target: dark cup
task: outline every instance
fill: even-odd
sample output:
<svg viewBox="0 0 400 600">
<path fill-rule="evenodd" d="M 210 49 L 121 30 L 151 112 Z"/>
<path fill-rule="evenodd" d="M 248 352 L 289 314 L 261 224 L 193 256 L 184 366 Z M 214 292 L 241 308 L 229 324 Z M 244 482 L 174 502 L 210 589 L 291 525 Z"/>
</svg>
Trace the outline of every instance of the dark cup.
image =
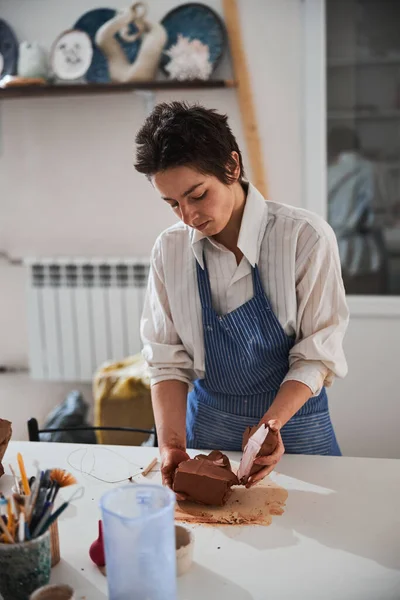
<svg viewBox="0 0 400 600">
<path fill-rule="evenodd" d="M 45 534 L 31 541 L 22 543 L 10 544 L 0 543 L 0 594 L 6 600 L 28 600 L 30 595 L 40 587 L 48 584 L 50 580 L 51 566 L 50 537 L 49 530 Z"/>
</svg>

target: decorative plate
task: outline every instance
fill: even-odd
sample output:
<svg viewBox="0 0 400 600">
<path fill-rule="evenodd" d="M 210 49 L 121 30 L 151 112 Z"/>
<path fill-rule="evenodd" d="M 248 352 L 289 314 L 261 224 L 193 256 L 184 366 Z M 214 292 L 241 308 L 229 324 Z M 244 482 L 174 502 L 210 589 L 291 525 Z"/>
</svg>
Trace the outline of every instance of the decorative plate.
<svg viewBox="0 0 400 600">
<path fill-rule="evenodd" d="M 51 64 L 53 72 L 59 79 L 72 81 L 83 77 L 86 73 L 91 65 L 93 53 L 93 49 L 91 40 L 88 34 L 79 30 L 67 30 L 60 35 L 54 43 L 51 52 Z"/>
<path fill-rule="evenodd" d="M 110 83 L 110 79 L 108 69 L 107 60 L 102 51 L 96 45 L 94 41 L 97 30 L 105 23 L 114 17 L 116 13 L 115 9 L 103 8 L 91 10 L 85 13 L 78 19 L 74 25 L 74 29 L 77 29 L 87 33 L 91 39 L 93 50 L 93 55 L 91 64 L 86 74 L 86 80 L 89 82 Z M 132 63 L 135 61 L 141 44 L 140 40 L 132 42 L 125 42 L 118 33 L 116 37 L 121 45 L 128 59 Z M 130 24 L 129 33 L 135 33 L 138 31 L 134 24 Z"/>
<path fill-rule="evenodd" d="M 10 27 L 4 20 L 0 19 L 0 77 L 7 75 L 15 75 L 17 71 L 18 55 L 18 42 L 14 33 Z"/>
<path fill-rule="evenodd" d="M 209 47 L 210 57 L 210 61 L 214 71 L 218 64 L 226 47 L 227 41 L 227 36 L 224 23 L 218 14 L 207 5 L 200 3 L 189 3 L 179 6 L 167 13 L 161 21 L 167 32 L 168 39 L 164 50 L 169 50 L 177 41 L 179 33 L 190 40 L 197 39 Z M 170 59 L 167 55 L 163 54 L 160 63 L 162 70 L 167 74 L 165 68 Z"/>
</svg>

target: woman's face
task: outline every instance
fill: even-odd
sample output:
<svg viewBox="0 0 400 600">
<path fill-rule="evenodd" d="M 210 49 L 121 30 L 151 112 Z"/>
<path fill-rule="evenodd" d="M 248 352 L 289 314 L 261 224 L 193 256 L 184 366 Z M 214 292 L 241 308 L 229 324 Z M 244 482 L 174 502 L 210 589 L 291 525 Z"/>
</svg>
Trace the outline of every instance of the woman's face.
<svg viewBox="0 0 400 600">
<path fill-rule="evenodd" d="M 235 206 L 235 185 L 226 185 L 213 175 L 205 175 L 188 166 L 179 166 L 157 173 L 152 179 L 153 184 L 161 196 L 171 207 L 174 213 L 187 225 L 209 236 L 217 235 L 227 226 Z"/>
</svg>

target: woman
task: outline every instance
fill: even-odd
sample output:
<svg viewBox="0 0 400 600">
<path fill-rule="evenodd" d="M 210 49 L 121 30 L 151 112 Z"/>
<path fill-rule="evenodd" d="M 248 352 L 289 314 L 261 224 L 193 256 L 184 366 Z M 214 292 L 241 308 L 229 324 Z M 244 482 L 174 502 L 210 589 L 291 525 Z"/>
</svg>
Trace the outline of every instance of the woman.
<svg viewBox="0 0 400 600">
<path fill-rule="evenodd" d="M 146 175 L 180 221 L 160 235 L 153 248 L 149 281 L 141 328 L 145 357 L 151 370 L 152 396 L 162 462 L 163 482 L 171 487 L 176 466 L 188 458 L 186 447 L 240 451 L 244 428 L 263 422 L 278 433 L 279 443 L 273 455 L 258 460 L 265 467 L 248 482 L 251 486 L 271 472 L 284 452 L 333 455 L 341 455 L 329 416 L 325 386 L 331 384 L 335 376 L 345 376 L 347 369 L 341 342 L 349 321 L 335 236 L 326 222 L 305 210 L 266 201 L 254 187 L 245 181 L 241 152 L 224 116 L 206 108 L 173 102 L 156 106 L 137 135 L 137 170 Z"/>
</svg>

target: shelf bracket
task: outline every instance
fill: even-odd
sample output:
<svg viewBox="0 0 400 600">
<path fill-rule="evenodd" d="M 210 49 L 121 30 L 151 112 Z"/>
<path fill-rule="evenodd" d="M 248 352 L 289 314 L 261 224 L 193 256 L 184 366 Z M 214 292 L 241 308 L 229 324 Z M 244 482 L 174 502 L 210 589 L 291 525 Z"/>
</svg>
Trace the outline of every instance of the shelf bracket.
<svg viewBox="0 0 400 600">
<path fill-rule="evenodd" d="M 134 92 L 143 98 L 147 116 L 152 112 L 156 104 L 156 95 L 154 91 L 146 90 L 137 90 Z"/>
</svg>

